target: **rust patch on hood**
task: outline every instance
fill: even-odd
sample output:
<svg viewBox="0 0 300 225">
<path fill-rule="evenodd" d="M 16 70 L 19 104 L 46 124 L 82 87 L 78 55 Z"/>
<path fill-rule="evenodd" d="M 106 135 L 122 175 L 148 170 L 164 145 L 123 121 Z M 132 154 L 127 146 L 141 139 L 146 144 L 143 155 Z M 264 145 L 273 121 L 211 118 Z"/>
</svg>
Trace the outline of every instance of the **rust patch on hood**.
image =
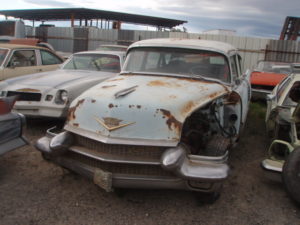
<svg viewBox="0 0 300 225">
<path fill-rule="evenodd" d="M 166 87 L 181 87 L 181 85 L 179 84 L 167 82 L 160 80 L 155 80 L 151 81 L 146 85 L 151 86 Z"/>
<path fill-rule="evenodd" d="M 192 101 L 190 101 L 182 108 L 181 113 L 184 115 L 188 114 L 195 106 L 195 103 Z"/>
<path fill-rule="evenodd" d="M 171 113 L 170 111 L 163 109 L 159 109 L 167 119 L 166 122 L 168 126 L 169 129 L 171 130 L 175 129 L 179 134 L 182 128 L 182 123 L 177 120 Z"/>
<path fill-rule="evenodd" d="M 86 100 L 84 99 L 80 99 L 82 100 L 79 100 L 75 106 L 69 108 L 67 119 L 67 121 L 70 121 L 76 119 L 75 112 L 78 107 Z"/>
<path fill-rule="evenodd" d="M 231 92 L 227 98 L 227 100 L 226 104 L 237 104 L 240 100 L 240 96 L 235 92 Z"/>
</svg>

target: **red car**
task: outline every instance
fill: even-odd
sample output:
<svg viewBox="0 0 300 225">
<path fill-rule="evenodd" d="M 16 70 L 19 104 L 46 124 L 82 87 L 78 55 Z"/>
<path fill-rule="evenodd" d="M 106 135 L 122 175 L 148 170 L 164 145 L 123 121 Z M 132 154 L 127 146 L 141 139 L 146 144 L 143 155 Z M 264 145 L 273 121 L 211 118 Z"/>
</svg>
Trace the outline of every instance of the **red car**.
<svg viewBox="0 0 300 225">
<path fill-rule="evenodd" d="M 255 99 L 261 98 L 265 98 L 267 94 L 270 94 L 274 87 L 282 80 L 291 72 L 291 68 L 290 63 L 279 62 L 263 61 L 259 61 L 257 66 L 253 71 L 251 74 L 251 80 L 250 78 L 252 90 L 252 97 Z"/>
</svg>

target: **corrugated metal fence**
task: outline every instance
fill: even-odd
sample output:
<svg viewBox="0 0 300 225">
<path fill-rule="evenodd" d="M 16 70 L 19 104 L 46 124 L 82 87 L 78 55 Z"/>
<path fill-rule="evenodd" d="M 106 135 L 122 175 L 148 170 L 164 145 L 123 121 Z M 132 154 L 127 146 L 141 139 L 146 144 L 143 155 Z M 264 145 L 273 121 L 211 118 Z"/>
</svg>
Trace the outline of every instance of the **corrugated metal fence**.
<svg viewBox="0 0 300 225">
<path fill-rule="evenodd" d="M 104 30 L 92 27 L 86 28 L 63 28 L 59 27 L 39 28 L 40 27 L 34 29 L 30 28 L 27 29 L 27 36 L 34 36 L 49 42 L 57 51 L 71 52 L 75 52 L 87 50 L 93 50 L 102 44 L 129 44 L 139 40 L 155 38 L 187 38 L 213 40 L 229 43 L 238 48 L 243 59 L 243 65 L 244 69 L 253 69 L 257 62 L 264 59 L 269 60 L 291 62 L 300 62 L 300 44 L 296 41 L 283 41 L 259 38 L 219 35 L 176 32 L 148 31 L 120 30 Z"/>
</svg>

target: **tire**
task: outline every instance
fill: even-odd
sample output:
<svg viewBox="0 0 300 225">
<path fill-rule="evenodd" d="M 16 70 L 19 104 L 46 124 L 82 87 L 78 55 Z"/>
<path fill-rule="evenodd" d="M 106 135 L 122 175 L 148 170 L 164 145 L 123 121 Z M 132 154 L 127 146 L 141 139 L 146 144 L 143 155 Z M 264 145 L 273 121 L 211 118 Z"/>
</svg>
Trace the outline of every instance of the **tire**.
<svg viewBox="0 0 300 225">
<path fill-rule="evenodd" d="M 218 200 L 220 196 L 220 192 L 218 191 L 214 191 L 216 192 L 212 192 L 206 193 L 199 192 L 193 193 L 196 195 L 197 205 L 200 206 L 205 205 L 209 205 L 214 203 Z"/>
<path fill-rule="evenodd" d="M 292 199 L 299 204 L 300 204 L 300 148 L 297 148 L 291 152 L 287 158 L 285 162 L 283 167 L 282 178 L 285 188 L 287 192 Z"/>
</svg>

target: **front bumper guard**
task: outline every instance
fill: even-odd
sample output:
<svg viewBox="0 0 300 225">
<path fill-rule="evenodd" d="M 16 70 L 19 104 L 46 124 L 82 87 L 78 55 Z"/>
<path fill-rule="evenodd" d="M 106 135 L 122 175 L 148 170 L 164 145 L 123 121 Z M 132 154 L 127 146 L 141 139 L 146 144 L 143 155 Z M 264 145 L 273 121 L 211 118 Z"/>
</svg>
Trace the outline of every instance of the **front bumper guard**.
<svg viewBox="0 0 300 225">
<path fill-rule="evenodd" d="M 57 135 L 51 131 L 54 129 L 49 129 L 46 136 L 38 140 L 35 145 L 37 149 L 51 158 L 54 162 L 77 172 L 82 175 L 92 179 L 94 182 L 107 191 L 111 190 L 113 186 L 120 187 L 170 188 L 179 189 L 193 189 L 193 187 L 186 187 L 188 182 L 213 183 L 219 183 L 228 177 L 229 173 L 229 168 L 227 164 L 228 152 L 221 156 L 216 157 L 202 156 L 187 154 L 188 150 L 186 146 L 180 145 L 174 148 L 166 149 L 161 157 L 160 161 L 131 161 L 113 158 L 101 157 L 84 152 L 72 146 L 72 134 L 68 132 L 63 132 Z M 172 172 L 176 176 L 165 178 L 160 177 L 128 176 L 124 177 L 119 174 L 111 174 L 105 171 L 99 171 L 99 169 L 87 166 L 73 160 L 62 157 L 66 151 L 73 151 L 77 153 L 85 155 L 103 162 L 134 164 L 144 164 L 161 166 L 165 170 Z M 214 185 L 213 185 L 207 189 L 212 189 Z"/>
</svg>

